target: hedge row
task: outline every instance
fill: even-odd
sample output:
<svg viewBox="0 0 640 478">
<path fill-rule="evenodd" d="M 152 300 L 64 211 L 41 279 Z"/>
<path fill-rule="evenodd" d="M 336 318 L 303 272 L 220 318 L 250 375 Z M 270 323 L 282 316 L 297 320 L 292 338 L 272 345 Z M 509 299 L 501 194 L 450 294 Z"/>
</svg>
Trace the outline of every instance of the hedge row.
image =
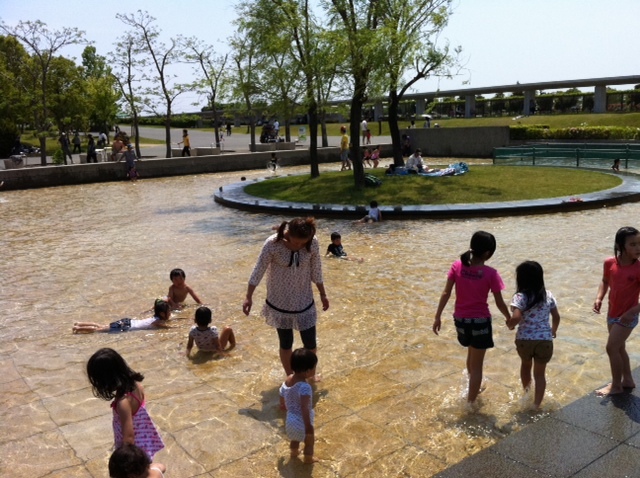
<svg viewBox="0 0 640 478">
<path fill-rule="evenodd" d="M 550 128 L 545 125 L 536 125 L 524 126 L 510 126 L 510 139 L 515 140 L 640 140 L 640 128 L 628 127 L 584 126 L 585 127 Z"/>
</svg>

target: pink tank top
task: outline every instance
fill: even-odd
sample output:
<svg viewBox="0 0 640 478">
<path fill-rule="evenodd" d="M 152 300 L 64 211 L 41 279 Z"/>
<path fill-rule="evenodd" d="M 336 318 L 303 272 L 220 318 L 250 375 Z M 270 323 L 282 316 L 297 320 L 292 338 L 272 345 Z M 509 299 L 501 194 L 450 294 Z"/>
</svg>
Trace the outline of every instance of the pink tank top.
<svg viewBox="0 0 640 478">
<path fill-rule="evenodd" d="M 127 396 L 131 396 L 141 404 L 139 408 L 133 416 L 133 425 L 135 437 L 135 445 L 145 451 L 151 460 L 157 452 L 164 448 L 165 445 L 145 407 L 145 402 L 140 403 L 138 397 L 131 393 L 127 393 Z M 118 400 L 114 400 L 111 405 L 113 412 L 113 429 L 115 441 L 115 448 L 120 447 L 123 443 L 123 434 L 121 421 L 116 409 Z"/>
</svg>

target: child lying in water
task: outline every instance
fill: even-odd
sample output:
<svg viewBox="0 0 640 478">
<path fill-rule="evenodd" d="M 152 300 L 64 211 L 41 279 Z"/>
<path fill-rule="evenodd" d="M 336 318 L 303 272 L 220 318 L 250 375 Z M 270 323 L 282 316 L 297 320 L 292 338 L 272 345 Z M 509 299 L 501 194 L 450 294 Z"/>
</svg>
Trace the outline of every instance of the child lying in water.
<svg viewBox="0 0 640 478">
<path fill-rule="evenodd" d="M 115 332 L 134 330 L 147 330 L 155 328 L 170 328 L 166 323 L 170 317 L 171 313 L 169 305 L 165 300 L 157 299 L 154 304 L 154 316 L 146 319 L 133 319 L 125 318 L 109 324 L 101 324 L 90 322 L 75 322 L 73 328 L 73 333 Z"/>
</svg>

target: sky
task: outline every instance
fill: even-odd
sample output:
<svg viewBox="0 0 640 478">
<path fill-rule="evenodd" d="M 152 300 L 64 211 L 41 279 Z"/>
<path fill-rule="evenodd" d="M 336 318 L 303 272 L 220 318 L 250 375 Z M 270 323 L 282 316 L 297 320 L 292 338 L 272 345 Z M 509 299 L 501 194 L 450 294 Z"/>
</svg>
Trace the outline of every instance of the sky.
<svg viewBox="0 0 640 478">
<path fill-rule="evenodd" d="M 640 74 L 640 62 L 635 52 L 638 36 L 637 20 L 640 16 L 640 0 L 610 0 L 606 2 L 577 0 L 454 0 L 453 12 L 448 25 L 441 33 L 438 43 L 462 47 L 462 71 L 452 79 L 429 78 L 417 84 L 411 92 L 424 92 L 550 81 L 636 75 Z M 62 2 L 47 0 L 0 0 L 0 21 L 9 26 L 17 25 L 19 21 L 41 20 L 52 30 L 77 26 L 96 47 L 98 54 L 109 57 L 120 34 L 128 28 L 115 17 L 116 13 L 127 14 L 142 10 L 153 16 L 165 42 L 178 35 L 195 36 L 221 53 L 228 52 L 228 38 L 234 34 L 235 0 L 131 0 L 113 3 L 91 0 L 66 0 Z M 206 100 L 193 93 L 177 97 L 174 112 L 198 111 Z M 62 55 L 80 60 L 83 47 L 72 46 L 60 51 Z M 190 67 L 185 67 L 183 75 L 190 75 Z"/>
</svg>

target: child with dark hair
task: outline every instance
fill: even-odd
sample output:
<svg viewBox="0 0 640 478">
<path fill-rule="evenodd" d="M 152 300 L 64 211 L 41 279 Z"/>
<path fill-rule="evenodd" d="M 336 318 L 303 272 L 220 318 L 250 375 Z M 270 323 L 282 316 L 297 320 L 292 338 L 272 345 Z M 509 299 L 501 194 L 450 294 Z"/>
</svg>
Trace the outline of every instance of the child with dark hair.
<svg viewBox="0 0 640 478">
<path fill-rule="evenodd" d="M 453 315 L 459 343 L 468 350 L 466 363 L 469 380 L 467 401 L 474 403 L 481 389 L 484 357 L 487 349 L 495 347 L 492 336 L 492 320 L 487 301 L 488 294 L 492 292 L 497 307 L 503 314 L 506 320 L 510 320 L 510 315 L 501 293 L 505 286 L 497 270 L 485 265 L 486 261 L 492 257 L 496 249 L 496 241 L 493 235 L 484 231 L 477 231 L 472 236 L 469 249 L 460 256 L 452 265 L 447 276 L 447 281 L 439 301 L 433 325 L 433 331 L 437 336 L 441 327 L 441 316 L 455 286 L 456 301 Z"/>
<path fill-rule="evenodd" d="M 144 389 L 141 383 L 144 379 L 143 375 L 131 369 L 121 355 L 113 349 L 103 347 L 93 354 L 87 363 L 87 374 L 95 397 L 107 400 L 113 400 L 111 407 L 113 411 L 113 429 L 116 449 L 125 444 L 134 444 L 141 448 L 152 461 L 154 455 L 163 448 L 164 444 L 158 432 L 145 407 L 146 403 Z"/>
<path fill-rule="evenodd" d="M 300 453 L 299 447 L 301 442 L 304 442 L 304 463 L 313 463 L 319 461 L 314 456 L 314 414 L 312 398 L 312 389 L 307 380 L 314 376 L 318 359 L 314 352 L 303 347 L 292 351 L 290 368 L 294 371 L 287 378 L 280 388 L 280 400 L 281 408 L 287 410 L 286 423 L 286 432 L 290 440 L 290 447 L 291 457 L 297 457 Z"/>
<path fill-rule="evenodd" d="M 166 465 L 159 463 L 153 463 L 144 451 L 136 445 L 130 444 L 125 444 L 114 451 L 110 457 L 108 466 L 110 478 L 164 478 L 164 473 L 166 470 Z"/>
<path fill-rule="evenodd" d="M 372 200 L 370 203 L 370 208 L 367 215 L 358 221 L 356 222 L 365 223 L 369 223 L 380 222 L 382 219 L 382 215 L 376 200 Z"/>
<path fill-rule="evenodd" d="M 333 232 L 330 237 L 331 237 L 331 242 L 328 247 L 325 256 L 330 256 L 345 260 L 363 262 L 364 258 L 356 258 L 348 257 L 347 253 L 344 250 L 341 241 L 341 235 L 337 232 Z"/>
<path fill-rule="evenodd" d="M 188 295 L 190 295 L 198 304 L 202 304 L 202 302 L 197 294 L 193 290 L 193 289 L 186 284 L 186 274 L 181 268 L 175 268 L 170 273 L 170 279 L 172 282 L 168 292 L 167 299 L 172 309 L 181 308 Z"/>
<path fill-rule="evenodd" d="M 635 227 L 622 227 L 616 233 L 614 243 L 614 256 L 604 260 L 603 275 L 597 293 L 593 308 L 594 312 L 600 313 L 604 297 L 608 292 L 608 305 L 607 316 L 608 338 L 606 346 L 606 351 L 609 358 L 612 380 L 608 385 L 596 391 L 599 396 L 619 394 L 626 390 L 635 388 L 635 382 L 632 373 L 629 356 L 626 350 L 626 341 L 639 321 L 638 316 L 640 309 L 638 302 L 640 294 L 640 233 Z"/>
<path fill-rule="evenodd" d="M 210 325 L 212 321 L 212 312 L 208 307 L 202 306 L 197 309 L 195 315 L 195 324 L 190 331 L 186 351 L 186 356 L 189 357 L 194 343 L 197 345 L 199 350 L 205 352 L 221 352 L 225 351 L 227 344 L 230 344 L 229 350 L 233 349 L 236 344 L 235 336 L 232 328 L 228 326 L 224 328 L 221 334 L 218 334 L 218 328 Z"/>
<path fill-rule="evenodd" d="M 120 332 L 134 330 L 147 330 L 155 328 L 169 328 L 170 326 L 165 323 L 169 320 L 171 313 L 170 308 L 167 302 L 161 299 L 157 299 L 154 304 L 154 316 L 146 319 L 138 319 L 124 318 L 109 324 L 101 324 L 90 322 L 75 322 L 73 328 L 73 333 L 115 332 Z"/>
<path fill-rule="evenodd" d="M 513 296 L 511 303 L 512 315 L 506 326 L 511 330 L 518 326 L 515 343 L 518 354 L 521 359 L 520 377 L 524 389 L 529 390 L 532 380 L 531 369 L 535 382 L 534 405 L 535 409 L 539 409 L 544 396 L 546 386 L 545 369 L 553 354 L 553 343 L 560 321 L 560 317 L 555 299 L 551 292 L 545 289 L 543 269 L 540 264 L 534 261 L 525 261 L 516 268 L 517 293 Z M 550 314 L 553 320 L 551 325 L 549 319 Z"/>
</svg>

